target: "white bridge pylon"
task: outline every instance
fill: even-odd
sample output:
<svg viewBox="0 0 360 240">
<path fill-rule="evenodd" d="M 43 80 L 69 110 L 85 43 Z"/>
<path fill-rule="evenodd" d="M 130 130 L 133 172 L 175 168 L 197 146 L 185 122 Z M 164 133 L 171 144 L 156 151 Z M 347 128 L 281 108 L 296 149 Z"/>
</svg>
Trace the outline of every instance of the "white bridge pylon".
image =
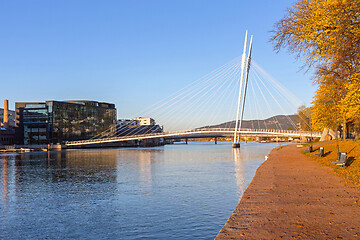
<svg viewBox="0 0 360 240">
<path fill-rule="evenodd" d="M 240 130 L 242 126 L 242 122 L 243 118 L 244 110 L 246 95 L 247 85 L 250 67 L 251 61 L 251 55 L 252 47 L 253 35 L 251 35 L 250 43 L 249 47 L 248 56 L 246 59 L 247 37 L 248 33 L 246 30 L 244 46 L 242 57 L 241 71 L 240 82 L 239 92 L 238 99 L 238 104 L 236 118 L 234 133 L 234 139 L 233 148 L 239 148 L 240 146 Z M 240 120 L 240 124 L 239 121 L 239 115 L 240 109 L 241 107 Z"/>
</svg>

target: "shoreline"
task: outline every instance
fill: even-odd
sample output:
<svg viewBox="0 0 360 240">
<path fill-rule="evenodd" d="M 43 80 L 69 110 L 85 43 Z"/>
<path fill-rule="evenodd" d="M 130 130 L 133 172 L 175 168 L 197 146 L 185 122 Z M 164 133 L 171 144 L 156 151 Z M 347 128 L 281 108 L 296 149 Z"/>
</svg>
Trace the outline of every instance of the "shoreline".
<svg viewBox="0 0 360 240">
<path fill-rule="evenodd" d="M 234 211 L 218 234 L 216 239 L 275 239 L 279 238 L 314 239 L 334 239 L 338 238 L 351 239 L 360 239 L 360 189 L 352 184 L 346 183 L 344 179 L 336 175 L 327 167 L 322 166 L 301 153 L 301 149 L 297 149 L 295 145 L 288 145 L 280 149 L 275 148 L 270 152 L 269 157 L 257 170 L 255 175 L 248 187 L 245 191 Z"/>
</svg>

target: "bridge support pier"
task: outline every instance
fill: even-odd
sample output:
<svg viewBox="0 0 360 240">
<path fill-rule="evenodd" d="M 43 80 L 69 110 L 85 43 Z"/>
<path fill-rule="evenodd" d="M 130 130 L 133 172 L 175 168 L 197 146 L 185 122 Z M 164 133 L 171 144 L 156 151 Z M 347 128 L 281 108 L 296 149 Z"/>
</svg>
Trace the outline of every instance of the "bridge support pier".
<svg viewBox="0 0 360 240">
<path fill-rule="evenodd" d="M 214 140 L 215 144 L 217 144 L 217 137 L 215 137 Z"/>
<path fill-rule="evenodd" d="M 233 143 L 232 146 L 234 148 L 240 148 L 240 143 Z"/>
</svg>

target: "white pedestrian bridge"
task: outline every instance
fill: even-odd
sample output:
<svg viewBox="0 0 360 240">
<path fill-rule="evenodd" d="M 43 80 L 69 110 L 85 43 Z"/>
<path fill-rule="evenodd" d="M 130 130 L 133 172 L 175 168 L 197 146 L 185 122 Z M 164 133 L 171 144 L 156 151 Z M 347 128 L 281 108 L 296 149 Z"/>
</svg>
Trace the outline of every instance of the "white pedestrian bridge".
<svg viewBox="0 0 360 240">
<path fill-rule="evenodd" d="M 77 141 L 69 141 L 64 144 L 69 147 L 82 146 L 86 146 L 98 144 L 111 143 L 131 141 L 160 138 L 169 139 L 203 138 L 234 136 L 234 128 L 200 128 L 189 130 L 168 132 L 133 135 L 102 138 Z M 241 137 L 292 137 L 296 138 L 305 137 L 309 137 L 320 138 L 322 133 L 323 132 L 307 131 L 285 130 L 263 129 L 241 129 L 237 131 L 240 133 Z"/>
</svg>

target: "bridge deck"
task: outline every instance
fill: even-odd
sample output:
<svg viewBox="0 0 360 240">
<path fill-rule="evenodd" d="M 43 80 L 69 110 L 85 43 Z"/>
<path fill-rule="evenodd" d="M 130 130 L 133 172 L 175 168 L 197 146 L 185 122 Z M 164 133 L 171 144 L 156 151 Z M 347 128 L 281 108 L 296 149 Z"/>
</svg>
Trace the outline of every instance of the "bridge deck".
<svg viewBox="0 0 360 240">
<path fill-rule="evenodd" d="M 170 132 L 156 133 L 136 135 L 116 137 L 103 138 L 99 139 L 93 139 L 78 141 L 69 141 L 64 144 L 70 146 L 77 146 L 93 144 L 108 143 L 120 142 L 147 139 L 164 138 L 168 139 L 200 137 L 214 137 L 229 136 L 234 134 L 234 129 L 224 128 L 204 128 L 200 129 L 197 129 L 181 131 Z M 321 137 L 321 132 L 300 131 L 288 130 L 257 129 L 241 129 L 239 132 L 241 136 L 245 136 L 247 137 L 251 136 L 268 137 L 305 137 Z"/>
</svg>

